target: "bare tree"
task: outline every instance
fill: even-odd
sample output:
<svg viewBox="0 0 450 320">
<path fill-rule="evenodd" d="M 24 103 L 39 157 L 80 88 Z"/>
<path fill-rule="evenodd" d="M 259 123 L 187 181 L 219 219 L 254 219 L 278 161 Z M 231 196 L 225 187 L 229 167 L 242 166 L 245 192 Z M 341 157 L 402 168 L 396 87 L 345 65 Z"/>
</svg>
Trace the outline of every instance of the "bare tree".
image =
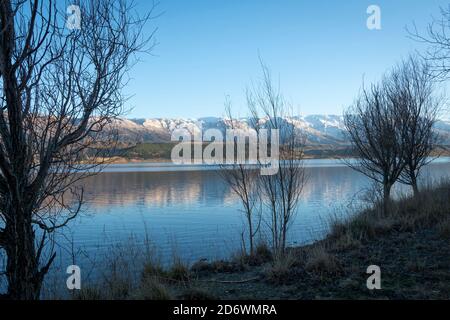
<svg viewBox="0 0 450 320">
<path fill-rule="evenodd" d="M 406 135 L 406 123 L 399 114 L 401 110 L 397 101 L 397 97 L 393 97 L 389 93 L 388 87 L 390 79 L 388 74 L 380 83 L 371 85 L 369 89 L 363 87 L 362 91 L 353 106 L 349 107 L 344 113 L 344 124 L 347 130 L 352 146 L 357 154 L 357 161 L 346 160 L 347 164 L 352 168 L 362 173 L 371 179 L 379 183 L 383 186 L 383 195 L 384 211 L 387 211 L 390 198 L 391 189 L 394 184 L 399 178 L 405 167 L 403 139 Z"/>
<path fill-rule="evenodd" d="M 417 182 L 420 171 L 424 166 L 433 160 L 431 153 L 435 148 L 439 140 L 438 134 L 434 130 L 441 104 L 441 99 L 436 96 L 436 92 L 435 83 L 432 78 L 429 65 L 424 61 L 412 55 L 408 60 L 404 61 L 394 69 L 389 79 L 388 87 L 388 91 L 391 101 L 397 105 L 397 114 L 404 123 L 405 135 L 402 140 L 402 145 L 404 160 L 406 165 L 403 172 L 401 173 L 399 181 L 412 186 L 415 195 L 418 193 L 418 184 Z"/>
<path fill-rule="evenodd" d="M 255 244 L 254 240 L 260 229 L 261 217 L 261 209 L 259 191 L 259 173 L 254 165 L 254 159 L 249 159 L 243 162 L 244 158 L 239 161 L 227 163 L 220 166 L 220 175 L 240 201 L 243 209 L 242 209 L 246 222 L 246 231 L 249 247 L 249 254 L 254 255 Z M 241 132 L 237 125 L 238 121 L 232 116 L 231 103 L 228 99 L 226 102 L 226 112 L 228 120 L 227 127 L 235 131 L 233 135 L 239 143 L 243 143 L 244 155 L 250 157 L 250 152 L 246 152 L 246 146 L 251 149 L 250 142 L 246 144 L 246 136 L 245 132 Z M 233 143 L 233 156 L 239 157 L 237 144 Z M 242 237 L 243 247 L 246 252 L 245 238 L 243 233 Z"/>
<path fill-rule="evenodd" d="M 5 273 L 8 285 L 7 297 L 11 299 L 38 299 L 43 280 L 56 255 L 52 235 L 55 230 L 64 226 L 78 214 L 83 198 L 83 192 L 75 183 L 80 179 L 97 171 L 99 164 L 87 165 L 86 156 L 96 154 L 99 145 L 106 145 L 115 141 L 114 137 L 104 131 L 123 110 L 124 97 L 120 92 L 126 81 L 126 73 L 132 65 L 134 53 L 151 48 L 147 46 L 152 35 L 142 37 L 143 28 L 151 13 L 142 16 L 136 15 L 133 3 L 120 0 L 97 0 L 76 2 L 80 11 L 80 28 L 66 28 L 66 7 L 60 1 L 15 1 L 5 0 L 0 2 L 0 86 L 1 90 L 0 139 L 0 246 L 7 258 Z"/>
<path fill-rule="evenodd" d="M 304 136 L 294 124 L 292 115 L 279 89 L 275 87 L 269 69 L 261 62 L 263 76 L 262 80 L 247 91 L 247 103 L 252 114 L 251 125 L 257 132 L 259 136 L 263 128 L 268 130 L 271 135 L 277 131 L 279 136 L 279 160 L 276 164 L 276 173 L 272 175 L 261 175 L 260 180 L 261 197 L 267 208 L 269 215 L 268 224 L 272 238 L 272 244 L 275 254 L 280 256 L 285 254 L 287 234 L 297 212 L 297 205 L 305 183 L 305 172 L 303 166 L 303 156 Z M 259 157 L 260 165 L 264 165 Z"/>
<path fill-rule="evenodd" d="M 442 7 L 440 9 L 440 16 L 432 19 L 431 23 L 427 27 L 425 32 L 420 32 L 414 23 L 412 28 L 407 29 L 409 36 L 413 39 L 424 44 L 427 47 L 423 57 L 429 65 L 428 70 L 435 79 L 446 80 L 450 71 L 450 5 L 446 8 Z"/>
</svg>

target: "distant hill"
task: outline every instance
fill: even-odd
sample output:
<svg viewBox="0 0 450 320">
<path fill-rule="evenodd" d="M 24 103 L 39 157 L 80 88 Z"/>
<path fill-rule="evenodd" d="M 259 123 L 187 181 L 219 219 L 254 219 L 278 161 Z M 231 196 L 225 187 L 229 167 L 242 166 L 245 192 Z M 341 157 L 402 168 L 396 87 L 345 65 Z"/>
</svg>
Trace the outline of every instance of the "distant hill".
<svg viewBox="0 0 450 320">
<path fill-rule="evenodd" d="M 117 131 L 121 142 L 134 144 L 139 143 L 161 143 L 170 142 L 171 133 L 174 129 L 185 128 L 191 132 L 199 132 L 200 128 L 204 130 L 211 128 L 216 128 L 224 131 L 229 126 L 229 122 L 225 118 L 211 117 L 194 119 L 169 118 L 147 119 L 119 119 L 114 122 L 113 126 Z M 341 147 L 348 146 L 349 142 L 346 138 L 343 122 L 343 117 L 338 115 L 309 115 L 299 117 L 285 118 L 282 120 L 292 124 L 306 135 L 306 144 L 310 146 L 327 146 Z M 442 143 L 446 145 L 450 145 L 450 121 L 440 120 L 436 126 L 436 131 L 440 134 L 443 139 Z M 244 129 L 249 127 L 247 119 L 243 118 L 238 120 L 238 126 Z"/>
</svg>

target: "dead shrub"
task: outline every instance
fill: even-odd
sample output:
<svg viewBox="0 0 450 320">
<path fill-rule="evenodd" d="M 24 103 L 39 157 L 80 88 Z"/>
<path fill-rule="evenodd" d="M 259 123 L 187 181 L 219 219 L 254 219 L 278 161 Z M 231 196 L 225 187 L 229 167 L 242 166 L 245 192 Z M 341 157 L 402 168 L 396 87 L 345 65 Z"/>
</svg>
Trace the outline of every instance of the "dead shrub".
<svg viewBox="0 0 450 320">
<path fill-rule="evenodd" d="M 178 281 L 189 281 L 190 276 L 190 272 L 188 264 L 184 262 L 181 258 L 175 258 L 173 263 L 170 268 L 167 272 L 166 274 L 168 279 Z"/>
<path fill-rule="evenodd" d="M 338 261 L 335 255 L 329 253 L 323 245 L 316 245 L 311 248 L 307 255 L 307 259 L 305 267 L 307 271 L 316 272 L 322 274 L 322 273 L 333 274 L 337 274 L 341 269 Z"/>
<path fill-rule="evenodd" d="M 295 266 L 297 262 L 295 255 L 291 251 L 287 251 L 284 255 L 275 256 L 271 264 L 265 268 L 264 274 L 266 278 L 269 282 L 276 283 L 284 283 L 290 281 L 295 275 L 297 270 L 296 270 Z"/>
</svg>

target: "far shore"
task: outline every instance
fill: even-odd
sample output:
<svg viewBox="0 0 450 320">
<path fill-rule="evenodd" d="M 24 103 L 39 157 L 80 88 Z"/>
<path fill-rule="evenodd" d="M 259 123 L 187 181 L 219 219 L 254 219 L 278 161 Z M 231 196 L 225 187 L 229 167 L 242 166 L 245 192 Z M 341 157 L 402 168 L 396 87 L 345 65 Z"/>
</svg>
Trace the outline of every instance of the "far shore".
<svg viewBox="0 0 450 320">
<path fill-rule="evenodd" d="M 107 158 L 97 159 L 93 161 L 82 163 L 87 165 L 96 164 L 143 164 L 147 163 L 152 164 L 171 164 L 173 163 L 171 159 L 161 158 L 141 159 L 135 158 L 137 159 L 129 159 L 122 157 L 113 157 Z M 343 165 L 345 160 L 350 160 L 356 158 L 350 156 L 346 157 L 316 157 L 311 156 L 307 157 L 304 157 L 303 160 L 342 160 Z M 436 158 L 431 162 L 439 161 L 450 162 L 450 154 L 446 154 Z M 187 163 L 179 166 L 201 166 L 205 164 L 203 164 Z"/>
<path fill-rule="evenodd" d="M 131 146 L 127 146 L 123 145 L 115 154 L 107 157 L 101 157 L 93 158 L 81 163 L 86 164 L 117 164 L 150 163 L 172 163 L 171 154 L 174 143 L 164 142 L 166 143 L 141 143 Z M 351 149 L 349 145 L 306 145 L 303 150 L 303 154 L 302 158 L 305 160 L 342 160 L 355 158 L 355 154 Z M 431 155 L 433 157 L 450 157 L 450 145 L 437 146 Z"/>
</svg>

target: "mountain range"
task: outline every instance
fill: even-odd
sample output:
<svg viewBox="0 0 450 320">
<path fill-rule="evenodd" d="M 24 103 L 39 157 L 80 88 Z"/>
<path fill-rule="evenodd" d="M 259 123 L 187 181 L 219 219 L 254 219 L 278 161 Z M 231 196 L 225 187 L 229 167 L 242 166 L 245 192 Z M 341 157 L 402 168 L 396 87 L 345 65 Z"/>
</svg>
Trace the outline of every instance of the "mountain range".
<svg viewBox="0 0 450 320">
<path fill-rule="evenodd" d="M 173 130 L 181 128 L 187 129 L 191 133 L 214 128 L 224 131 L 229 125 L 230 121 L 224 118 L 216 117 L 206 117 L 195 119 L 171 118 L 129 119 L 116 119 L 113 125 L 119 136 L 120 141 L 134 143 L 156 143 L 169 142 Z M 297 128 L 301 130 L 306 136 L 306 143 L 309 145 L 348 145 L 348 140 L 346 139 L 345 128 L 343 121 L 343 117 L 339 115 L 309 115 L 282 119 L 292 124 Z M 439 120 L 436 124 L 435 129 L 442 138 L 443 144 L 450 145 L 450 120 Z M 235 126 L 244 129 L 249 127 L 247 118 L 240 118 Z"/>
</svg>

